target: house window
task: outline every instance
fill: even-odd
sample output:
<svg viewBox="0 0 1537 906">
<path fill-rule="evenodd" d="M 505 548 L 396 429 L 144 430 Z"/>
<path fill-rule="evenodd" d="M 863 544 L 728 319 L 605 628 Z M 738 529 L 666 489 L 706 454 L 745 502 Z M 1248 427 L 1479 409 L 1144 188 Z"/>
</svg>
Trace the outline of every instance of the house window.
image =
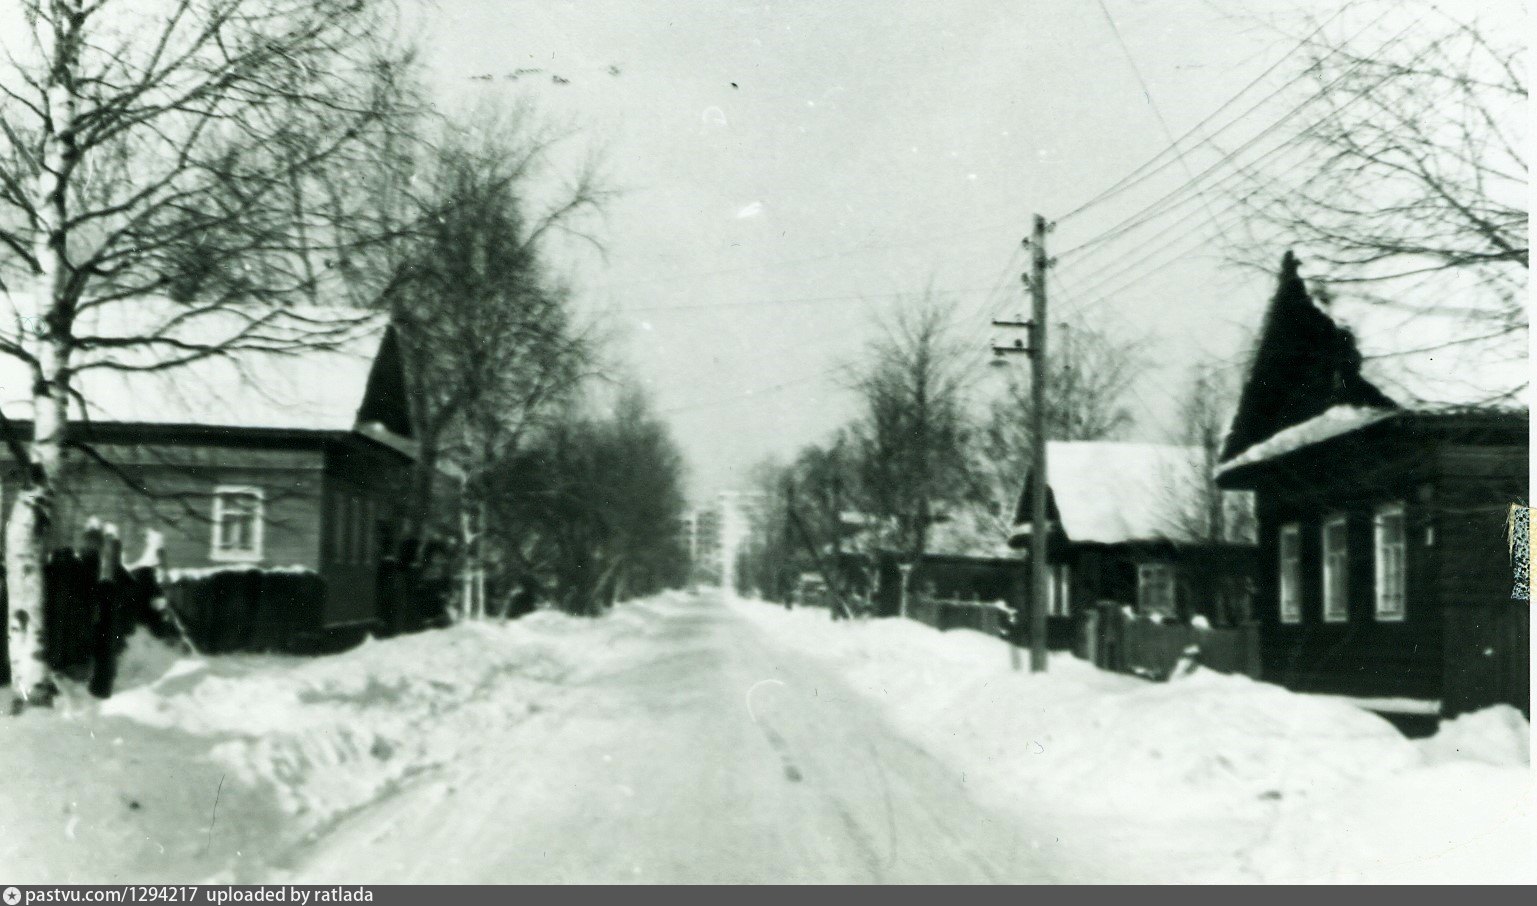
<svg viewBox="0 0 1537 906">
<path fill-rule="evenodd" d="M 1068 564 L 1053 564 L 1050 570 L 1048 605 L 1048 612 L 1049 616 L 1065 617 L 1071 615 L 1071 599 L 1070 568 Z"/>
<path fill-rule="evenodd" d="M 1377 619 L 1383 621 L 1397 621 L 1405 618 L 1406 528 L 1405 508 L 1402 503 L 1391 503 L 1378 508 L 1374 518 L 1375 614 Z"/>
<path fill-rule="evenodd" d="M 1144 563 L 1139 566 L 1138 575 L 1138 596 L 1139 610 L 1145 614 L 1160 614 L 1173 617 L 1175 610 L 1173 570 L 1167 563 Z"/>
<path fill-rule="evenodd" d="M 1347 520 L 1344 515 L 1329 518 L 1323 525 L 1322 536 L 1323 570 L 1323 618 L 1325 622 L 1345 622 L 1348 617 L 1348 570 L 1347 566 L 1348 546 Z"/>
<path fill-rule="evenodd" d="M 214 490 L 213 529 L 211 559 L 218 561 L 248 561 L 261 559 L 263 542 L 263 494 L 258 488 L 221 486 Z"/>
<path fill-rule="evenodd" d="M 1300 525 L 1292 523 L 1281 526 L 1279 536 L 1279 616 L 1282 623 L 1295 624 L 1301 621 L 1301 536 Z"/>
</svg>

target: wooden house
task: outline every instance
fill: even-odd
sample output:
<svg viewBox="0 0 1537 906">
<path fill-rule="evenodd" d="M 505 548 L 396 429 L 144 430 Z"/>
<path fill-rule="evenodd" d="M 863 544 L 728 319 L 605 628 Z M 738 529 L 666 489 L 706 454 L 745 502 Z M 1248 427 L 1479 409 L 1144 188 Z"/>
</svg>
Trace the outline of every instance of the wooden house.
<svg viewBox="0 0 1537 906">
<path fill-rule="evenodd" d="M 1263 325 L 1218 472 L 1221 486 L 1255 492 L 1260 554 L 1256 601 L 1264 678 L 1296 689 L 1375 699 L 1382 710 L 1417 709 L 1450 714 L 1501 701 L 1528 708 L 1528 603 L 1514 601 L 1505 523 L 1510 505 L 1527 502 L 1529 462 L 1525 330 L 1506 330 L 1453 303 L 1427 306 L 1314 299 L 1288 253 Z"/>
<path fill-rule="evenodd" d="M 991 602 L 1008 600 L 1020 562 L 1006 544 L 1008 520 L 982 506 L 956 507 L 935 516 L 927 535 L 925 553 L 918 563 L 909 565 L 910 556 L 891 548 L 861 513 L 847 516 L 857 527 L 838 556 L 848 586 L 869 597 L 874 614 L 889 617 L 900 613 L 904 584 L 910 600 L 918 598 L 944 602 Z M 903 566 L 911 565 L 904 576 Z"/>
<path fill-rule="evenodd" d="M 381 560 L 393 551 L 414 451 L 400 353 L 392 330 L 383 319 L 345 310 L 212 311 L 195 315 L 166 301 L 113 305 L 112 324 L 83 317 L 78 332 L 102 336 L 163 338 L 151 347 L 102 345 L 78 354 L 69 429 L 69 481 L 54 514 L 59 542 L 70 543 L 90 516 L 120 526 L 131 558 L 149 528 L 163 533 L 168 564 L 174 569 L 295 567 L 322 575 L 328 592 L 320 612 L 303 615 L 303 632 L 366 628 L 399 616 L 380 613 L 378 587 Z M 0 356 L 0 405 L 17 440 L 31 438 L 30 375 L 22 361 Z M 8 453 L 0 452 L 5 513 L 15 500 L 20 476 Z M 234 343 L 227 353 L 202 356 L 201 351 Z M 178 356 L 192 359 L 170 368 L 155 365 Z"/>
<path fill-rule="evenodd" d="M 1047 444 L 1049 598 L 1047 607 L 1049 644 L 1063 647 L 1072 640 L 1081 613 L 1102 602 L 1113 602 L 1149 619 L 1187 622 L 1198 615 L 1211 627 L 1229 627 L 1248 621 L 1254 547 L 1247 526 L 1248 509 L 1244 497 L 1216 498 L 1226 519 L 1214 518 L 1209 504 L 1212 491 L 1204 465 L 1207 459 L 1200 448 L 1166 444 L 1068 441 Z M 1009 543 L 1015 548 L 1029 549 L 1030 482 L 1027 477 Z"/>
</svg>

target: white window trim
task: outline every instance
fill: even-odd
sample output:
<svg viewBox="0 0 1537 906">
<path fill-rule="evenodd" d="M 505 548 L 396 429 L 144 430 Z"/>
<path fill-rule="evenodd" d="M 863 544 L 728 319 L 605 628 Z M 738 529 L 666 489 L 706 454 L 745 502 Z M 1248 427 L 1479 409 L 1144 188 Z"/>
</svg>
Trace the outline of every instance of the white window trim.
<svg viewBox="0 0 1537 906">
<path fill-rule="evenodd" d="M 1321 609 L 1323 622 L 1331 624 L 1343 624 L 1349 621 L 1350 590 L 1349 585 L 1349 536 L 1348 519 L 1345 514 L 1338 514 L 1325 519 L 1321 525 L 1319 541 L 1321 556 Z M 1333 574 L 1330 564 L 1329 537 L 1331 528 L 1337 526 L 1342 529 L 1344 540 L 1343 565 L 1341 569 L 1342 612 L 1331 612 L 1329 591 Z"/>
<path fill-rule="evenodd" d="M 1151 561 L 1138 564 L 1138 609 L 1145 614 L 1157 613 L 1172 616 L 1176 614 L 1178 609 L 1174 575 L 1172 565 L 1161 561 Z M 1167 609 L 1155 609 L 1149 606 L 1150 602 L 1148 575 L 1155 572 L 1160 576 L 1160 588 L 1166 588 L 1168 592 Z"/>
<path fill-rule="evenodd" d="M 1378 622 L 1402 622 L 1406 620 L 1407 606 L 1408 528 L 1405 504 L 1400 501 L 1383 504 L 1376 509 L 1373 522 L 1374 558 L 1374 616 Z M 1383 531 L 1384 517 L 1397 516 L 1401 521 L 1398 545 L 1400 562 L 1399 567 L 1398 601 L 1396 611 L 1385 613 L 1384 606 L 1386 588 L 1383 580 L 1385 575 L 1384 564 L 1385 549 Z"/>
<path fill-rule="evenodd" d="M 1292 522 L 1280 526 L 1277 550 L 1278 573 L 1277 579 L 1278 622 L 1290 625 L 1300 624 L 1302 617 L 1302 593 L 1301 556 L 1302 544 L 1300 523 Z M 1293 539 L 1291 560 L 1292 572 L 1289 583 L 1287 579 L 1288 563 L 1285 553 L 1285 539 L 1289 536 Z"/>
<path fill-rule="evenodd" d="M 1068 617 L 1072 615 L 1071 606 L 1071 576 L 1069 563 L 1057 563 L 1050 566 L 1050 582 L 1048 590 L 1048 615 L 1058 617 Z"/>
<path fill-rule="evenodd" d="M 217 485 L 213 492 L 212 528 L 210 538 L 210 560 L 217 562 L 258 562 L 264 558 L 265 495 L 263 489 L 255 486 Z M 225 495 L 249 495 L 255 497 L 256 505 L 252 531 L 253 547 L 252 551 L 228 551 L 220 548 L 220 538 L 223 522 Z"/>
</svg>

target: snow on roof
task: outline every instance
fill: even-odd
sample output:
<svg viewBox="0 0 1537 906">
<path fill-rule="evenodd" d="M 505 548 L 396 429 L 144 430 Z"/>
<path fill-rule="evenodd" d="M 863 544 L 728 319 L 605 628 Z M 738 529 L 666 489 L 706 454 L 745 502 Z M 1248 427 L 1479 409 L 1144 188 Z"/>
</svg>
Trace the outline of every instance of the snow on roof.
<svg viewBox="0 0 1537 906">
<path fill-rule="evenodd" d="M 348 309 L 251 307 L 204 309 L 155 297 L 84 308 L 77 322 L 75 335 L 105 338 L 158 338 L 150 344 L 80 350 L 73 359 L 71 418 L 99 422 L 164 424 L 334 431 L 353 431 L 375 357 L 385 334 L 386 319 Z M 13 421 L 31 419 L 31 376 L 24 362 L 0 354 L 0 406 Z M 27 312 L 20 297 L 0 297 L 0 317 L 14 323 Z M 220 355 L 199 357 L 200 351 L 233 343 L 241 347 Z M 154 370 L 134 370 L 169 363 Z"/>
<path fill-rule="evenodd" d="M 1016 558 L 1018 553 L 1008 546 L 1008 518 L 996 514 L 983 506 L 956 508 L 930 527 L 927 542 L 928 552 L 938 555 L 983 558 Z"/>
<path fill-rule="evenodd" d="M 1067 538 L 1074 542 L 1118 543 L 1141 540 L 1202 541 L 1196 526 L 1184 516 L 1200 512 L 1205 458 L 1200 448 L 1165 444 L 1110 442 L 1048 442 L 1047 449 L 1048 484 Z M 1016 527 L 1016 532 L 1028 532 L 1028 523 Z"/>
<path fill-rule="evenodd" d="M 1362 376 L 1402 407 L 1417 410 L 1476 407 L 1525 408 L 1528 379 L 1527 330 L 1498 323 L 1485 312 L 1458 306 L 1338 299 L 1319 308 L 1339 325 L 1350 328 L 1363 359 Z"/>
<path fill-rule="evenodd" d="M 1221 464 L 1216 471 L 1219 476 L 1244 466 L 1274 459 L 1307 446 L 1349 433 L 1398 414 L 1398 410 L 1342 405 L 1335 405 L 1317 416 L 1282 430 L 1263 441 L 1247 448 L 1239 455 Z"/>
</svg>

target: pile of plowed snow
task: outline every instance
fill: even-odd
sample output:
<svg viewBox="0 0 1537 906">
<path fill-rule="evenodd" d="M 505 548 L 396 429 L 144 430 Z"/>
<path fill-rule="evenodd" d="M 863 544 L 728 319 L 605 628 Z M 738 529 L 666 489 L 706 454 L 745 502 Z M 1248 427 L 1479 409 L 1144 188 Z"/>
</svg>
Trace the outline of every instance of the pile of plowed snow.
<svg viewBox="0 0 1537 906">
<path fill-rule="evenodd" d="M 315 822 L 372 800 L 394 784 L 476 746 L 490 728 L 516 723 L 536 707 L 540 689 L 566 681 L 572 674 L 602 660 L 597 656 L 631 620 L 581 620 L 541 611 L 513 623 L 472 623 L 365 644 L 329 657 L 237 656 L 177 661 L 158 680 L 121 693 L 100 705 L 102 714 L 215 739 L 210 754 L 244 783 L 270 785 L 284 811 Z"/>
<path fill-rule="evenodd" d="M 1000 640 L 967 629 L 941 633 L 914 621 L 897 619 L 832 623 L 823 609 L 785 610 L 759 602 L 741 602 L 737 609 L 773 639 L 836 663 L 851 687 L 874 698 L 911 737 L 985 787 L 990 800 L 1054 807 L 1123 822 L 1234 820 L 1226 876 L 1294 880 L 1368 880 L 1404 877 L 1404 862 L 1412 863 L 1420 877 L 1476 880 L 1530 878 L 1537 872 L 1530 857 L 1537 828 L 1528 763 L 1528 724 L 1519 711 L 1504 706 L 1450 721 L 1432 740 L 1410 741 L 1380 717 L 1337 699 L 1297 694 L 1274 685 L 1203 670 L 1163 684 L 1103 671 L 1067 654 L 1053 655 L 1045 675 L 1014 668 L 1021 654 Z"/>
<path fill-rule="evenodd" d="M 511 623 L 472 623 L 374 642 L 334 655 L 313 658 L 267 655 L 188 657 L 144 635 L 133 635 L 120 665 L 118 694 L 98 704 L 69 682 L 59 709 L 0 722 L 0 774 L 23 782 L 0 785 L 0 876 L 44 882 L 229 880 L 265 834 L 294 839 L 349 810 L 368 804 L 407 779 L 494 740 L 497 730 L 523 721 L 584 672 L 614 668 L 631 641 L 649 625 L 640 602 L 594 620 L 541 611 Z"/>
</svg>

